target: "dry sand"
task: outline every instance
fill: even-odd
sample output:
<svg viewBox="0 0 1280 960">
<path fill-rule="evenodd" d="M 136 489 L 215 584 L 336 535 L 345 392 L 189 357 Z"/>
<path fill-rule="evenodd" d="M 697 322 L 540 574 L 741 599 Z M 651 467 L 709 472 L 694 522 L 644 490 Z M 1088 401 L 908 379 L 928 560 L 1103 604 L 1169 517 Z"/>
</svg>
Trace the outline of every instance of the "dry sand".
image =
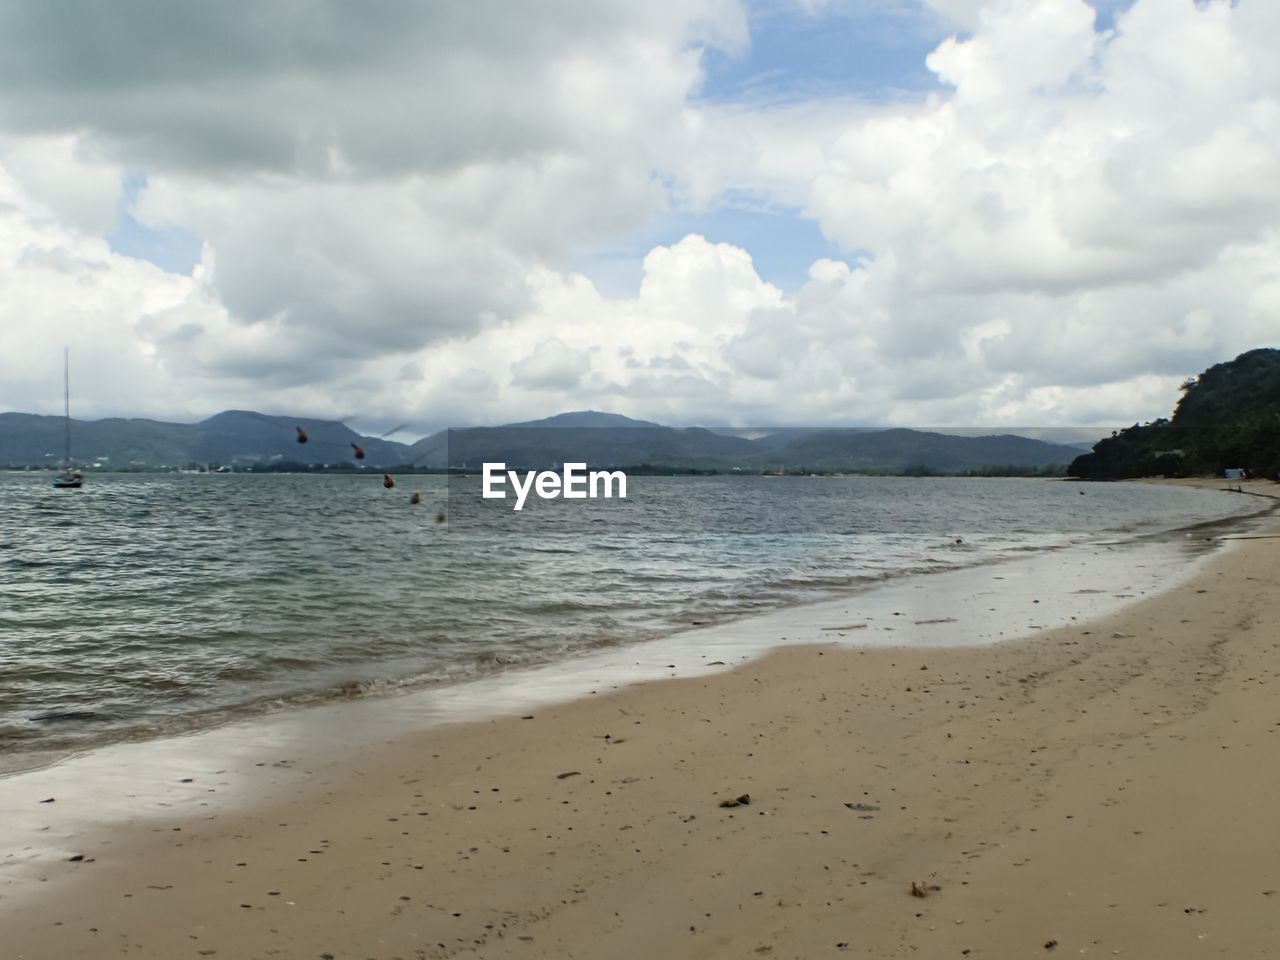
<svg viewBox="0 0 1280 960">
<path fill-rule="evenodd" d="M 440 728 L 372 748 L 341 775 L 251 812 L 180 816 L 81 838 L 83 861 L 48 860 L 37 895 L 0 906 L 0 957 L 46 960 L 86 957 L 230 958 L 563 957 L 594 958 L 1036 957 L 1057 954 L 1164 958 L 1280 956 L 1280 537 L 1279 531 L 1236 541 L 1182 586 L 1097 621 L 985 647 L 922 650 L 801 647 L 786 649 L 719 676 L 660 681 L 511 718 Z M 45 805 L 51 825 L 64 813 Z"/>
</svg>

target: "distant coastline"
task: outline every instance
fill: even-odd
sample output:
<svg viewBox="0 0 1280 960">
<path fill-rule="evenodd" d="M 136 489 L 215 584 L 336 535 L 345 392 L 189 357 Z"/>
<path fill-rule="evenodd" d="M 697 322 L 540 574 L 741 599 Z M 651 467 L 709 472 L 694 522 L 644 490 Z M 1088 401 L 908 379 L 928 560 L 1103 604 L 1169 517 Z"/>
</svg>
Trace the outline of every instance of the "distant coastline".
<svg viewBox="0 0 1280 960">
<path fill-rule="evenodd" d="M 1086 448 L 1077 429 L 1061 432 L 1066 442 L 996 431 L 979 435 L 972 427 L 956 431 L 855 427 L 776 427 L 735 429 L 667 426 L 589 410 L 521 423 L 440 431 L 411 444 L 357 434 L 341 422 L 267 415 L 249 411 L 228 411 L 194 424 L 114 419 L 72 422 L 79 467 L 110 472 L 315 472 L 478 473 L 485 461 L 501 461 L 522 469 L 557 469 L 567 462 L 586 462 L 601 468 L 645 475 L 711 475 L 737 473 L 753 475 L 974 476 L 1065 476 L 1068 464 Z M 25 470 L 58 467 L 63 420 L 8 412 L 0 415 L 0 468 Z"/>
</svg>

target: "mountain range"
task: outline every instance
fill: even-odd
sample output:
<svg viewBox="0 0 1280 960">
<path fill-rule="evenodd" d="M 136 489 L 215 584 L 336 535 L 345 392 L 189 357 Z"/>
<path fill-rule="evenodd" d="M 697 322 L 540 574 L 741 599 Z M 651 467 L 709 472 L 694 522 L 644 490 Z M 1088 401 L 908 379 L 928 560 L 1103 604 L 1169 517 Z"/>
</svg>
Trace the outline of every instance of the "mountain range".
<svg viewBox="0 0 1280 960">
<path fill-rule="evenodd" d="M 384 467 L 405 463 L 408 449 L 407 445 L 360 435 L 340 422 L 266 415 L 250 411 L 231 410 L 190 425 L 149 420 L 113 418 L 91 421 L 72 420 L 71 441 L 74 460 L 81 465 L 99 465 L 105 469 L 176 467 L 194 464 L 228 465 L 240 467 L 289 461 L 310 466 L 355 462 L 353 444 L 363 448 L 367 465 Z M 0 415 L 0 466 L 41 466 L 59 463 L 64 446 L 64 418 L 7 412 Z M 298 443 L 299 428 L 305 433 L 308 442 Z"/>
<path fill-rule="evenodd" d="M 1069 462 L 1088 445 L 1066 445 L 1014 435 L 964 436 L 916 430 L 855 428 L 835 429 L 781 428 L 742 435 L 730 430 L 673 427 L 596 411 L 579 411 L 522 423 L 441 431 L 410 445 L 358 434 L 340 422 L 231 410 L 192 424 L 117 418 L 72 422 L 72 448 L 77 463 L 99 469 L 154 469 L 225 465 L 237 469 L 333 468 L 479 470 L 483 462 L 502 461 L 512 469 L 552 469 L 567 461 L 583 461 L 593 468 L 640 468 L 664 471 L 951 473 L 1003 470 L 1018 472 L 1045 471 Z M 50 467 L 60 462 L 65 429 L 62 417 L 0 413 L 0 467 Z"/>
</svg>

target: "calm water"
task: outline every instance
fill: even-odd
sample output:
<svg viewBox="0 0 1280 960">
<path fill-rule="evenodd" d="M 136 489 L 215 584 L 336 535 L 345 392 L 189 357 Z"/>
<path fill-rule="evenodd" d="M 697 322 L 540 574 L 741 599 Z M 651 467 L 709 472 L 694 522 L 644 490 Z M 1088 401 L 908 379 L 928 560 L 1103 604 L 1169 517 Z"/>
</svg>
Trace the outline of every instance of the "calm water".
<svg viewBox="0 0 1280 960">
<path fill-rule="evenodd" d="M 630 478 L 627 501 L 532 502 L 518 515 L 507 502 L 480 500 L 478 479 L 402 477 L 393 491 L 367 476 L 93 475 L 81 491 L 55 491 L 45 475 L 0 475 L 0 770 L 97 743 L 191 729 L 282 706 L 459 680 L 524 663 L 555 661 L 576 652 L 642 640 L 699 624 L 862 589 L 888 578 L 966 566 L 1092 540 L 1140 535 L 1259 510 L 1258 500 L 1152 485 L 1086 485 L 1053 481 L 877 478 Z"/>
</svg>

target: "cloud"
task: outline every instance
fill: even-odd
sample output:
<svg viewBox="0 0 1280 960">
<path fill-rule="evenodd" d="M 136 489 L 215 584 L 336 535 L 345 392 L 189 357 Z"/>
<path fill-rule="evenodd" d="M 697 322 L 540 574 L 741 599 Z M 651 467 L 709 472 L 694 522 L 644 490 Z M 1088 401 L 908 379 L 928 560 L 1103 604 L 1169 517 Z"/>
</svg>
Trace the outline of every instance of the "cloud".
<svg viewBox="0 0 1280 960">
<path fill-rule="evenodd" d="M 87 411 L 203 416 L 229 406 L 414 420 L 417 427 L 515 420 L 587 406 L 670 422 L 995 424 L 1125 422 L 1169 413 L 1182 378 L 1251 347 L 1273 343 L 1280 318 L 1280 64 L 1280 5 L 1137 0 L 1105 31 L 1082 0 L 928 0 L 954 31 L 927 58 L 938 87 L 926 96 L 871 102 L 851 93 L 823 99 L 726 103 L 700 98 L 708 46 L 746 57 L 746 14 L 733 2 L 500 4 L 434 5 L 246 5 L 236 18 L 215 7 L 0 3 L 0 406 L 28 409 L 55 384 L 63 339 L 96 361 L 76 384 Z M 607 298 L 571 265 L 642 229 L 658 212 L 706 212 L 733 205 L 812 218 L 843 253 L 814 263 L 802 288 L 785 292 L 759 277 L 752 251 L 726 233 L 665 237 L 647 253 L 634 295 Z M 112 252 L 103 239 L 121 207 L 144 228 L 184 230 L 204 243 L 200 266 L 187 278 Z M 835 4 L 808 3 L 798 17 L 841 16 Z"/>
<path fill-rule="evenodd" d="M 151 312 L 173 308 L 191 295 L 192 279 L 169 275 L 150 264 L 116 256 L 104 241 L 60 220 L 50 204 L 31 196 L 0 166 L 0 409 L 50 413 L 61 412 L 62 346 L 71 344 L 76 388 L 76 411 L 83 416 L 104 410 L 89 397 L 135 397 L 138 411 L 186 410 L 180 384 L 170 383 L 156 367 L 153 350 L 138 334 L 137 322 Z M 68 201 L 74 209 L 81 209 L 79 197 Z M 87 207 L 91 214 L 97 204 L 91 200 Z"/>
<path fill-rule="evenodd" d="M 590 359 L 585 353 L 573 350 L 556 338 L 541 341 L 530 355 L 514 363 L 511 368 L 513 386 L 536 390 L 570 391 L 578 385 L 582 377 L 590 368 Z"/>
<path fill-rule="evenodd" d="M 892 111 L 846 130 L 831 148 L 827 170 L 816 180 L 811 208 L 827 233 L 849 248 L 891 252 L 919 290 L 978 293 L 1012 287 L 1057 292 L 1128 280 L 1151 280 L 1205 264 L 1229 243 L 1249 240 L 1280 215 L 1280 197 L 1274 189 L 1280 157 L 1270 120 L 1277 108 L 1276 70 L 1252 36 L 1251 16 L 1220 3 L 1203 8 L 1145 0 L 1121 19 L 1119 33 L 1105 42 L 1092 31 L 1092 11 L 1079 0 L 1040 0 L 1036 3 L 999 3 L 983 8 L 979 33 L 968 41 L 947 40 L 928 61 L 955 93 L 911 111 Z M 1214 70 L 1186 69 L 1186 49 L 1215 49 Z"/>
<path fill-rule="evenodd" d="M 42 133 L 88 130 L 124 164 L 173 172 L 378 176 L 453 170 L 478 161 L 500 163 L 549 152 L 635 145 L 631 131 L 664 124 L 698 71 L 695 43 L 735 49 L 746 43 L 745 21 L 736 4 L 722 0 L 660 0 L 642 5 L 569 0 L 532 5 L 486 0 L 447 5 L 372 0 L 357 7 L 335 0 L 282 4 L 182 5 L 130 0 L 105 5 L 87 0 L 50 5 L 7 0 L 0 5 L 0 91 L 0 123 L 13 130 Z"/>
<path fill-rule="evenodd" d="M 953 36 L 941 44 L 925 61 L 941 80 L 957 89 L 957 100 L 966 103 L 988 103 L 993 100 L 1013 101 L 1037 93 L 1055 93 L 1088 66 L 1100 39 L 1094 30 L 1095 10 L 1080 0 L 1039 0 L 1035 3 L 1003 1 L 979 9 L 977 35 L 962 41 Z"/>
<path fill-rule="evenodd" d="M 709 44 L 732 52 L 746 44 L 746 18 L 734 0 L 659 1 L 642 5 L 565 0 L 535 6 L 482 0 L 462 5 L 328 2 L 191 7 L 128 0 L 107 6 L 87 1 L 52 6 L 0 1 L 0 126 L 16 143 L 0 160 L 30 198 L 51 203 L 63 221 L 101 235 L 114 223 L 123 172 L 145 179 L 126 212 L 146 228 L 195 236 L 205 243 L 203 295 L 226 309 L 225 322 L 185 326 L 187 350 L 211 376 L 257 376 L 279 385 L 328 380 L 342 364 L 414 350 L 435 341 L 470 337 L 529 306 L 526 276 L 538 266 L 568 263 L 575 249 L 638 228 L 666 203 L 667 159 L 686 138 L 681 107 L 701 78 L 700 51 Z"/>
<path fill-rule="evenodd" d="M 945 41 L 927 61 L 954 93 L 911 108 L 893 108 L 846 128 L 829 148 L 827 168 L 815 181 L 810 208 L 827 234 L 848 248 L 875 252 L 867 272 L 883 286 L 875 301 L 891 313 L 894 330 L 881 330 L 875 341 L 890 362 L 936 355 L 964 357 L 964 332 L 999 319 L 1007 332 L 970 342 L 969 358 L 983 361 L 979 377 L 1016 372 L 1019 381 L 1091 384 L 1197 369 L 1273 337 L 1273 319 L 1244 303 L 1248 292 L 1274 287 L 1275 277 L 1261 266 L 1272 253 L 1280 205 L 1280 149 L 1273 121 L 1280 109 L 1280 85 L 1268 47 L 1280 28 L 1274 5 L 1176 4 L 1138 0 L 1111 37 L 1093 32 L 1093 11 L 1078 0 L 983 5 L 972 38 Z"/>
<path fill-rule="evenodd" d="M 75 135 L 25 137 L 8 142 L 0 138 L 0 162 L 8 173 L 23 184 L 27 197 L 44 208 L 52 216 L 86 235 L 103 235 L 111 231 L 117 220 L 124 173 L 118 165 L 102 157 L 92 144 Z"/>
<path fill-rule="evenodd" d="M 945 22 L 953 26 L 967 31 L 975 29 L 979 22 L 981 13 L 988 0 L 925 0 L 926 4 L 940 15 Z"/>
</svg>

